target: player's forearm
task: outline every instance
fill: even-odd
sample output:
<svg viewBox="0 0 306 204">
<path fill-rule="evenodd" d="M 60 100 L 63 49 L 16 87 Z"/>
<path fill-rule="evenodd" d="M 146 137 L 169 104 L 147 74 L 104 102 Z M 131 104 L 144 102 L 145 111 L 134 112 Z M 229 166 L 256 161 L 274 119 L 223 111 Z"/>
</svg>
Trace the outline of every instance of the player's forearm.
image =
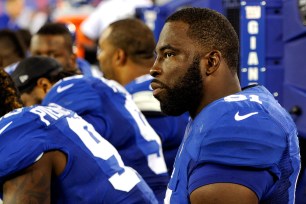
<svg viewBox="0 0 306 204">
<path fill-rule="evenodd" d="M 6 204 L 15 204 L 19 203 L 26 204 L 31 204 L 35 203 L 44 204 L 50 203 L 50 196 L 51 192 L 50 187 L 50 181 L 51 173 L 40 170 L 42 169 L 35 168 L 38 162 L 25 170 L 13 176 L 6 181 L 3 186 L 3 202 Z"/>
<path fill-rule="evenodd" d="M 50 203 L 50 186 L 46 180 L 45 176 L 43 174 L 39 179 L 37 178 L 33 179 L 32 175 L 26 175 L 28 176 L 23 176 L 12 179 L 5 182 L 3 192 L 3 202 L 6 204 L 12 204 L 21 203 L 26 204 L 31 203 L 37 203 L 41 204 Z"/>
</svg>

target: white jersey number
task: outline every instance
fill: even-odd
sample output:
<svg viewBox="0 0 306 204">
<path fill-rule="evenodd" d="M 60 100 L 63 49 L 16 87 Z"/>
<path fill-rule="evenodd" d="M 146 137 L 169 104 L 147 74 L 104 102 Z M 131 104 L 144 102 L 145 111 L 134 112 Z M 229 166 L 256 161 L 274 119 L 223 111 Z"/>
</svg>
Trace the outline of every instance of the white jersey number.
<svg viewBox="0 0 306 204">
<path fill-rule="evenodd" d="M 159 151 L 158 152 L 147 155 L 147 160 L 149 168 L 156 174 L 160 174 L 167 173 L 167 169 L 162 150 L 161 142 L 160 138 L 157 134 L 149 124 L 133 100 L 131 95 L 125 90 L 126 89 L 116 82 L 111 80 L 105 80 L 104 78 L 103 82 L 107 84 L 116 92 L 121 92 L 125 94 L 126 96 L 125 107 L 130 113 L 136 122 L 139 128 L 141 136 L 147 141 L 156 141 L 159 147 Z"/>
<path fill-rule="evenodd" d="M 118 152 L 112 145 L 96 132 L 92 125 L 88 123 L 79 117 L 77 116 L 73 118 L 71 117 L 67 119 L 69 126 L 79 137 L 94 156 L 101 159 L 106 160 L 113 156 L 115 157 L 120 167 L 124 169 L 124 172 L 120 174 L 117 172 L 108 179 L 115 189 L 123 191 L 128 192 L 140 182 L 140 179 L 132 168 L 124 166 L 124 164 Z"/>
</svg>

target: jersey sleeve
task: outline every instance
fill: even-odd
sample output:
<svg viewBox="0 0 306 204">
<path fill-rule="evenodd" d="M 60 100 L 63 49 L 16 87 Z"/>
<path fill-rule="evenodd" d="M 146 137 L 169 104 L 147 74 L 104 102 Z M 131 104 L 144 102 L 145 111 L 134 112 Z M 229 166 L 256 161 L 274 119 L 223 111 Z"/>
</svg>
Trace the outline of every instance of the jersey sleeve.
<svg viewBox="0 0 306 204">
<path fill-rule="evenodd" d="M 30 124 L 26 123 L 11 130 L 9 130 L 3 134 L 1 134 L 0 141 L 0 182 L 2 183 L 6 177 L 14 173 L 24 169 L 35 163 L 42 155 L 44 151 L 48 150 L 49 146 L 47 141 L 43 139 L 46 133 L 43 128 L 36 126 L 35 122 Z M 12 126 L 13 128 L 15 124 L 19 121 L 13 121 Z"/>
<path fill-rule="evenodd" d="M 198 167 L 193 171 L 190 177 L 188 186 L 189 194 L 190 194 L 196 189 L 202 186 L 217 183 L 232 183 L 241 185 L 246 187 L 253 191 L 257 196 L 260 201 L 269 191 L 274 184 L 273 180 L 273 176 L 266 170 L 261 170 L 249 168 L 240 168 L 234 167 L 236 168 L 221 165 L 207 164 Z"/>
<path fill-rule="evenodd" d="M 201 121 L 196 122 L 192 128 L 191 134 L 199 138 L 197 139 L 190 140 L 188 146 L 197 146 L 199 151 L 195 152 L 190 151 L 190 153 L 194 159 L 200 163 L 211 163 L 225 165 L 256 168 L 263 169 L 268 169 L 279 178 L 280 174 L 277 164 L 280 161 L 287 148 L 287 136 L 283 129 L 263 110 L 241 109 L 239 107 L 230 109 L 213 114 L 208 114 L 203 116 L 203 121 L 211 121 L 206 124 L 202 124 Z M 257 112 L 257 113 L 242 120 L 235 118 L 235 116 L 239 112 L 240 115 L 246 115 L 250 113 Z"/>
</svg>

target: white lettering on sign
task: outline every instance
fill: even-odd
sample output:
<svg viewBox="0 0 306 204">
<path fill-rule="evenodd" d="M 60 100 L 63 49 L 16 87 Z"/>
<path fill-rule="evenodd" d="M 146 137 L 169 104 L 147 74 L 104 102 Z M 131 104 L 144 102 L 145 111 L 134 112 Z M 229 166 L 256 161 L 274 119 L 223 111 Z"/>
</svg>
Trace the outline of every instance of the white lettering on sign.
<svg viewBox="0 0 306 204">
<path fill-rule="evenodd" d="M 259 25 L 257 21 L 253 20 L 252 20 L 248 22 L 248 33 L 252 35 L 258 34 L 259 32 Z"/>
<path fill-rule="evenodd" d="M 259 64 L 257 52 L 251 51 L 253 52 L 249 52 L 248 59 L 248 63 L 249 67 L 251 65 L 258 65 Z"/>
<path fill-rule="evenodd" d="M 245 7 L 246 15 L 246 19 L 253 19 L 248 22 L 247 27 L 247 31 L 249 35 L 249 51 L 247 55 L 248 57 L 247 63 L 248 81 L 258 81 L 259 77 L 259 70 L 258 65 L 260 64 L 258 56 L 257 45 L 257 39 L 259 32 L 259 24 L 258 19 L 262 18 L 261 17 L 261 7 L 259 6 L 247 6 Z"/>
<path fill-rule="evenodd" d="M 256 43 L 257 40 L 255 36 L 251 36 L 250 39 L 250 48 L 251 50 L 255 50 L 257 48 Z"/>
<path fill-rule="evenodd" d="M 251 81 L 257 81 L 259 77 L 259 74 L 258 67 L 249 67 L 248 70 L 248 80 Z"/>
<path fill-rule="evenodd" d="M 246 13 L 246 18 L 249 19 L 257 19 L 261 18 L 261 7 L 259 6 L 247 6 L 245 7 Z"/>
</svg>

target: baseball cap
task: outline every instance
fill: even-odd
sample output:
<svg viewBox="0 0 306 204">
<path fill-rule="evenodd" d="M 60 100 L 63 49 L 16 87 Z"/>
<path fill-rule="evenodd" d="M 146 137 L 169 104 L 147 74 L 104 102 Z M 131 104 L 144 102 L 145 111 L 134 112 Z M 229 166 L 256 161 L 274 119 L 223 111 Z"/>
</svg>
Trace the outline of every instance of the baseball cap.
<svg viewBox="0 0 306 204">
<path fill-rule="evenodd" d="M 16 86 L 19 90 L 20 92 L 24 92 L 31 88 L 33 88 L 36 84 L 37 80 L 42 77 L 45 77 L 54 73 L 54 74 L 58 73 L 63 70 L 62 66 L 55 60 L 51 58 L 47 57 L 33 56 L 24 59 L 20 61 L 15 70 L 12 74 L 11 76 Z"/>
</svg>

